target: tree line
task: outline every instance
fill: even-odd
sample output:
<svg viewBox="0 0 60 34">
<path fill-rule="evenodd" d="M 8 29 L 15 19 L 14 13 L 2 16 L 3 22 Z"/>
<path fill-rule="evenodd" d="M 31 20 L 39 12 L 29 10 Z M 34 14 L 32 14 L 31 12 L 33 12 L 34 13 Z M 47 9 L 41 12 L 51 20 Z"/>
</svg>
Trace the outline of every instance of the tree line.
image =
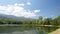
<svg viewBox="0 0 60 34">
<path fill-rule="evenodd" d="M 58 16 L 55 18 L 44 18 L 44 20 L 42 16 L 38 16 L 40 17 L 38 19 L 26 20 L 21 21 L 19 20 L 20 21 L 15 20 L 11 20 L 7 19 L 9 20 L 4 19 L 0 19 L 0 24 L 30 24 L 43 25 L 55 25 L 60 26 L 60 16 Z"/>
</svg>

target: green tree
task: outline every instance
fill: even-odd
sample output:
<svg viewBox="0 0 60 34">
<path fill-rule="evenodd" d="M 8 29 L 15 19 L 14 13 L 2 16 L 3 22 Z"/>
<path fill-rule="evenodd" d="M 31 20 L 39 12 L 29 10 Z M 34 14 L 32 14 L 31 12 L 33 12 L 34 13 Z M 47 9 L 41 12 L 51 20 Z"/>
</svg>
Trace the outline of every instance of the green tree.
<svg viewBox="0 0 60 34">
<path fill-rule="evenodd" d="M 44 18 L 41 16 L 39 16 L 39 20 L 42 20 Z"/>
<path fill-rule="evenodd" d="M 39 17 L 38 21 L 39 19 L 38 24 L 41 25 L 43 24 L 43 17 L 41 16 L 39 16 Z"/>
<path fill-rule="evenodd" d="M 54 25 L 60 25 L 60 16 L 57 16 L 57 17 L 53 19 L 51 24 Z"/>
<path fill-rule="evenodd" d="M 52 18 L 45 18 L 44 21 L 44 25 L 51 25 Z"/>
</svg>

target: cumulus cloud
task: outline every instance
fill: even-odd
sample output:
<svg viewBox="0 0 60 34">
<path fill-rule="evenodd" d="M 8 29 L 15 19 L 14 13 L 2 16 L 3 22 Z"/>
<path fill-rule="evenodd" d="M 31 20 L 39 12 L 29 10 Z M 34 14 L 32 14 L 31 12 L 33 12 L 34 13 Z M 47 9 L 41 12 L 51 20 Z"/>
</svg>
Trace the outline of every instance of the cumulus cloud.
<svg viewBox="0 0 60 34">
<path fill-rule="evenodd" d="M 20 6 L 24 6 L 25 4 L 22 3 L 20 4 L 15 3 L 14 6 L 18 6 L 16 5 Z"/>
<path fill-rule="evenodd" d="M 36 13 L 40 12 L 40 10 L 34 10 L 34 13 Z"/>
<path fill-rule="evenodd" d="M 19 4 L 15 3 L 14 5 L 10 5 L 2 6 L 0 4 L 0 14 L 4 14 L 17 16 L 20 17 L 24 17 L 28 18 L 35 17 L 36 16 L 36 12 L 37 13 L 41 10 L 31 10 L 33 11 L 29 10 L 25 10 L 24 5 L 25 4 Z"/>
<path fill-rule="evenodd" d="M 29 2 L 27 2 L 27 5 L 31 5 L 31 3 Z"/>
</svg>

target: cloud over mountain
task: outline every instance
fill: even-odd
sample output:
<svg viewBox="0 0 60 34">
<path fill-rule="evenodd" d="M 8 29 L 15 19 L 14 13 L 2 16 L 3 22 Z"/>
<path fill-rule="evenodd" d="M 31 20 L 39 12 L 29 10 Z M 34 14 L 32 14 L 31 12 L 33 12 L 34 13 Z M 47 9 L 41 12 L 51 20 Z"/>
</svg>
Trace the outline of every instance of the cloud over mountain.
<svg viewBox="0 0 60 34">
<path fill-rule="evenodd" d="M 24 17 L 29 18 L 37 16 L 36 15 L 36 13 L 40 12 L 40 10 L 36 9 L 37 10 L 32 10 L 32 12 L 29 8 L 29 10 L 25 10 L 24 6 L 26 5 L 22 3 L 23 4 L 18 4 L 16 3 L 12 5 L 2 5 L 4 6 L 0 5 L 0 14 L 4 14 L 17 16 L 20 17 Z M 29 3 L 28 2 L 28 4 L 29 4 Z"/>
</svg>

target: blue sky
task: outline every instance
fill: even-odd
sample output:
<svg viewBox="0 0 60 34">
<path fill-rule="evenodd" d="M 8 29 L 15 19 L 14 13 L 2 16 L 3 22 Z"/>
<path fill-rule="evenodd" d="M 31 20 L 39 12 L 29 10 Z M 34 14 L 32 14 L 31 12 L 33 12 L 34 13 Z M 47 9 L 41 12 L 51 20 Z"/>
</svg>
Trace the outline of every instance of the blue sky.
<svg viewBox="0 0 60 34">
<path fill-rule="evenodd" d="M 38 16 L 43 16 L 45 19 L 46 17 L 52 17 L 53 18 L 57 16 L 60 15 L 60 0 L 0 0 L 0 14 L 14 15 L 14 16 L 19 16 L 19 17 L 26 17 L 26 18 L 37 18 Z M 13 8 L 14 11 L 13 12 L 11 8 Z M 4 7 L 8 9 L 4 9 Z M 3 8 L 1 9 L 2 6 Z M 9 10 L 11 10 L 10 12 Z M 20 9 L 18 10 L 18 9 Z M 15 6 L 16 5 L 16 6 Z M 18 5 L 19 5 L 19 6 Z M 8 7 L 7 7 L 8 6 Z M 18 8 L 17 7 L 18 7 Z M 17 8 L 17 9 L 16 8 Z M 4 11 L 3 10 L 4 10 Z M 8 10 L 8 11 L 7 10 Z"/>
</svg>

